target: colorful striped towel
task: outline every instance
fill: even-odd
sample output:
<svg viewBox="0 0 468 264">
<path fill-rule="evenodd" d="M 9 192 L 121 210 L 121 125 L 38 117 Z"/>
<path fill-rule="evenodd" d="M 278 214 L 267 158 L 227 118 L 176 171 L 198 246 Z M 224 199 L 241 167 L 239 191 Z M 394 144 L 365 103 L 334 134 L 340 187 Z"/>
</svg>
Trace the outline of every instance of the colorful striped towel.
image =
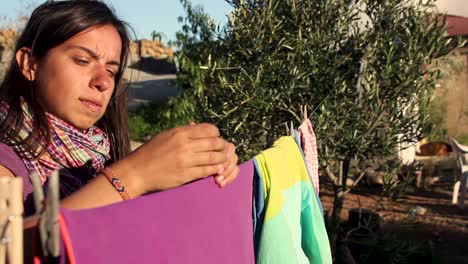
<svg viewBox="0 0 468 264">
<path fill-rule="evenodd" d="M 257 175 L 261 180 L 254 188 L 257 196 L 254 197 L 254 218 L 255 243 L 256 263 L 266 263 L 270 264 L 281 263 L 332 263 L 331 251 L 319 200 L 316 194 L 299 147 L 293 137 L 283 137 L 276 141 L 273 147 L 262 152 L 254 158 Z M 262 192 L 264 201 L 258 206 L 259 191 L 255 188 L 260 187 L 264 188 Z"/>
</svg>

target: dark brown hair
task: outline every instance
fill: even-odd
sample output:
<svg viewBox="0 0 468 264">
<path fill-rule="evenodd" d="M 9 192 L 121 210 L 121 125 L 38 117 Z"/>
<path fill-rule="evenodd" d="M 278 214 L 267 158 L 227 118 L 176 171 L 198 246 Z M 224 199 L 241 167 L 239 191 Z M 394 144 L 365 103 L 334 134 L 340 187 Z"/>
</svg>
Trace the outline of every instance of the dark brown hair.
<svg viewBox="0 0 468 264">
<path fill-rule="evenodd" d="M 129 152 L 130 148 L 128 133 L 128 119 L 126 91 L 125 83 L 123 79 L 123 72 L 126 66 L 130 40 L 127 29 L 128 25 L 117 17 L 113 11 L 104 2 L 93 0 L 71 0 L 67 1 L 47 1 L 34 10 L 25 28 L 17 42 L 14 55 L 21 48 L 26 47 L 31 49 L 32 57 L 38 61 L 45 57 L 48 51 L 61 44 L 82 31 L 96 26 L 111 25 L 116 29 L 121 39 L 122 49 L 120 58 L 121 64 L 115 78 L 115 89 L 105 113 L 96 125 L 108 134 L 111 146 L 111 162 L 122 158 Z M 40 155 L 50 141 L 50 130 L 44 110 L 35 95 L 34 82 L 30 82 L 23 75 L 14 57 L 7 70 L 3 81 L 0 86 L 0 100 L 8 104 L 10 108 L 6 118 L 0 121 L 0 141 L 10 145 L 20 145 L 23 152 L 18 154 L 28 153 L 36 157 Z M 33 121 L 32 133 L 26 139 L 20 140 L 18 134 L 24 123 L 24 117 L 21 105 L 21 97 L 26 102 L 31 110 Z"/>
</svg>

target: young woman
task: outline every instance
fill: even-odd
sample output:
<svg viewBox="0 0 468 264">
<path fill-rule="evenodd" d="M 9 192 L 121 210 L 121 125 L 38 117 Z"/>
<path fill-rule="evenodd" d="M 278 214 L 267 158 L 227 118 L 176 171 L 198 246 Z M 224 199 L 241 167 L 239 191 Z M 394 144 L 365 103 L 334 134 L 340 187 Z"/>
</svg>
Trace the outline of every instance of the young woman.
<svg viewBox="0 0 468 264">
<path fill-rule="evenodd" d="M 89 0 L 47 1 L 34 10 L 16 46 L 15 53 L 0 87 L 0 176 L 23 176 L 26 191 L 30 189 L 27 175 L 16 175 L 22 171 L 39 174 L 43 183 L 47 185 L 47 178 L 53 170 L 59 170 L 62 206 L 72 209 L 96 207 L 112 203 L 147 193 L 176 187 L 194 180 L 214 175 L 215 180 L 222 188 L 233 181 L 238 174 L 237 161 L 234 145 L 221 138 L 217 128 L 209 124 L 193 124 L 168 130 L 157 135 L 133 152 L 129 153 L 129 147 L 125 85 L 122 78 L 129 50 L 129 39 L 125 24 L 102 2 Z"/>
</svg>

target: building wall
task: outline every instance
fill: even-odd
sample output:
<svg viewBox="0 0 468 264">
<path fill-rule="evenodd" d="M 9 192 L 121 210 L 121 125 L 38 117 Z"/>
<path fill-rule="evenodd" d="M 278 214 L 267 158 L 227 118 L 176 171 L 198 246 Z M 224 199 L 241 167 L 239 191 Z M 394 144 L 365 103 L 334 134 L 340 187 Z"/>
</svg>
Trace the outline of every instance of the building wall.
<svg viewBox="0 0 468 264">
<path fill-rule="evenodd" d="M 460 67 L 459 72 L 445 79 L 441 84 L 439 91 L 445 93 L 447 105 L 447 127 L 449 136 L 455 137 L 463 135 L 463 134 L 468 135 L 468 48 L 459 49 L 459 54 L 453 59 L 453 63 L 459 67 Z M 437 0 L 436 5 L 440 12 L 455 16 L 466 17 L 468 18 L 468 0 Z"/>
<path fill-rule="evenodd" d="M 459 51 L 459 53 L 453 60 L 456 66 L 454 67 L 459 67 L 459 72 L 451 75 L 442 82 L 440 89 L 446 92 L 447 112 L 447 127 L 449 136 L 454 136 L 456 137 L 464 134 L 468 135 L 468 48 L 464 48 Z"/>
<path fill-rule="evenodd" d="M 468 0 L 437 0 L 436 3 L 437 8 L 443 13 L 447 13 L 449 15 L 453 15 L 457 16 L 468 17 Z"/>
</svg>

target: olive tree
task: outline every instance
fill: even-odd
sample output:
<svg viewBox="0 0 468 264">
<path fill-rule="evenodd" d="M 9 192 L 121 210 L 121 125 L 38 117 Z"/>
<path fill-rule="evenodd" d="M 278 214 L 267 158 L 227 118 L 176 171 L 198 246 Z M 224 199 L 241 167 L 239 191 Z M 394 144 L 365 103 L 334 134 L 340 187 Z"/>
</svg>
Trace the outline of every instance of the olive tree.
<svg viewBox="0 0 468 264">
<path fill-rule="evenodd" d="M 181 0 L 188 14 L 179 20 L 183 25 L 174 44 L 178 50 L 177 57 L 180 69 L 178 80 L 187 88 L 181 97 L 172 101 L 183 100 L 192 104 L 190 115 L 196 119 L 217 124 L 225 136 L 234 142 L 242 160 L 246 160 L 269 146 L 281 135 L 285 134 L 284 124 L 293 121 L 297 126 L 301 121 L 300 109 L 304 104 L 308 107 L 317 137 L 319 158 L 323 174 L 330 178 L 335 187 L 334 220 L 339 217 L 345 193 L 349 190 L 347 183 L 351 160 L 366 160 L 386 156 L 395 152 L 397 144 L 415 142 L 427 117 L 423 111 L 432 97 L 439 72 L 435 64 L 436 59 L 449 53 L 454 45 L 444 29 L 444 21 L 437 16 L 432 1 L 388 0 L 227 0 L 233 7 L 225 27 L 220 27 L 199 7 L 193 7 L 188 0 Z"/>
</svg>

